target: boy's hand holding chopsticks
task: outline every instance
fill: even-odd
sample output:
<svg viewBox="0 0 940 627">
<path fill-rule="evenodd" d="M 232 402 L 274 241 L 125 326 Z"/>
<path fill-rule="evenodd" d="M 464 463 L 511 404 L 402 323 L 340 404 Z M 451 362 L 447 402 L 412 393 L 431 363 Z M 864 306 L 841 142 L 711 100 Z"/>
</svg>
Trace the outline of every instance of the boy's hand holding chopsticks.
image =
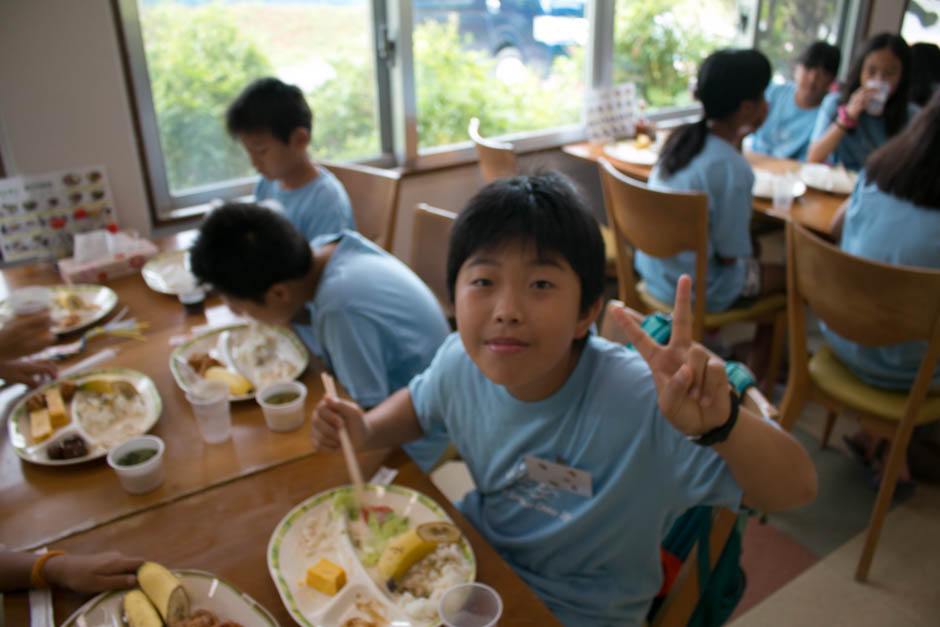
<svg viewBox="0 0 940 627">
<path fill-rule="evenodd" d="M 340 430 L 344 426 L 348 432 L 351 443 L 356 450 L 362 447 L 368 436 L 368 429 L 364 420 L 364 410 L 353 401 L 341 399 L 336 395 L 335 386 L 332 390 L 327 386 L 323 377 L 326 394 L 315 409 L 311 421 L 311 438 L 316 449 L 326 451 L 337 451 L 341 449 Z M 323 373 L 327 377 L 332 381 L 330 375 Z"/>
</svg>

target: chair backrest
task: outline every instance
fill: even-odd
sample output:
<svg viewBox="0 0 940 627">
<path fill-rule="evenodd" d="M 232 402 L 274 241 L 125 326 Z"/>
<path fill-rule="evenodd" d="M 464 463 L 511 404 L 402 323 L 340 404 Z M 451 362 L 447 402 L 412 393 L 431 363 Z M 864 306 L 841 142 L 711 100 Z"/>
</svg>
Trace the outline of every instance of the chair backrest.
<svg viewBox="0 0 940 627">
<path fill-rule="evenodd" d="M 791 337 L 805 338 L 805 323 L 804 302 L 832 331 L 850 341 L 869 346 L 880 346 L 915 340 L 928 340 L 928 345 L 910 396 L 925 394 L 940 353 L 940 271 L 881 263 L 854 256 L 825 241 L 804 227 L 787 222 L 787 287 Z M 805 366 L 807 359 L 805 341 L 791 341 L 791 351 L 796 350 L 796 366 Z"/>
<path fill-rule="evenodd" d="M 488 183 L 494 180 L 513 176 L 517 174 L 516 160 L 512 145 L 508 143 L 484 139 L 479 132 L 480 120 L 474 117 L 470 122 L 468 128 L 468 133 L 475 146 L 484 183 Z"/>
<path fill-rule="evenodd" d="M 636 291 L 632 250 L 627 248 L 627 241 L 633 248 L 655 257 L 666 258 L 687 250 L 696 252 L 694 284 L 693 323 L 693 337 L 700 341 L 703 337 L 707 281 L 708 199 L 706 194 L 699 192 L 667 192 L 650 189 L 646 184 L 628 177 L 602 158 L 599 162 L 602 186 L 609 227 L 614 237 L 620 299 L 635 309 L 646 310 Z"/>
<path fill-rule="evenodd" d="M 342 165 L 324 162 L 318 162 L 321 166 L 332 172 L 343 185 L 350 199 L 357 230 L 366 237 L 391 253 L 393 243 L 397 212 L 398 197 L 401 175 L 395 171 L 348 163 Z"/>
<path fill-rule="evenodd" d="M 413 228 L 409 261 L 409 266 L 430 288 L 437 298 L 448 318 L 453 317 L 453 306 L 450 301 L 446 283 L 446 261 L 451 229 L 458 214 L 431 206 L 420 202 L 415 208 L 413 220 Z"/>
</svg>

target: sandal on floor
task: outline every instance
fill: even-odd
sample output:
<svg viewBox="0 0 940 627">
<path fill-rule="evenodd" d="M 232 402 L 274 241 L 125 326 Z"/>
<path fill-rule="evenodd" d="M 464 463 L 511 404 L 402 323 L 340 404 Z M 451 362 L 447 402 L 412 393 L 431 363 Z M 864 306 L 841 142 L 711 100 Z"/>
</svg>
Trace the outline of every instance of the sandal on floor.
<svg viewBox="0 0 940 627">
<path fill-rule="evenodd" d="M 860 444 L 848 435 L 843 435 L 842 439 L 848 449 L 855 459 L 861 464 L 866 467 L 871 467 L 872 460 L 866 457 L 866 448 Z"/>
</svg>

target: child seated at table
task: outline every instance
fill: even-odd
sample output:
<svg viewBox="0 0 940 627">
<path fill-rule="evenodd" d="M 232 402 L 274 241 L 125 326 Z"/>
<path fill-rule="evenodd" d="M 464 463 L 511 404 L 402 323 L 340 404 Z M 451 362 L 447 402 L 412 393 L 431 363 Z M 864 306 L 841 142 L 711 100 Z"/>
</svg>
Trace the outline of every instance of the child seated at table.
<svg viewBox="0 0 940 627">
<path fill-rule="evenodd" d="M 270 76 L 253 82 L 230 105 L 226 113 L 227 131 L 244 146 L 254 167 L 261 175 L 254 192 L 255 202 L 276 200 L 284 210 L 287 217 L 308 241 L 317 236 L 356 228 L 347 191 L 334 175 L 314 162 L 307 151 L 312 138 L 312 113 L 300 89 Z"/>
<path fill-rule="evenodd" d="M 767 87 L 764 95 L 769 104 L 769 110 L 766 120 L 750 137 L 750 150 L 786 159 L 805 160 L 820 103 L 826 95 L 838 71 L 841 55 L 838 48 L 824 41 L 816 41 L 808 46 L 798 58 L 794 72 L 794 82 L 773 83 Z"/>
<path fill-rule="evenodd" d="M 885 263 L 940 270 L 940 164 L 940 91 L 905 129 L 870 156 L 852 194 L 836 219 L 835 230 L 841 233 L 841 248 L 854 255 Z M 887 389 L 908 390 L 912 386 L 926 349 L 926 342 L 918 341 L 889 346 L 864 346 L 846 340 L 823 325 L 823 334 L 835 354 L 858 377 L 869 384 Z M 940 480 L 940 466 L 937 455 L 940 450 L 940 434 L 935 424 L 915 430 L 909 451 L 912 457 L 926 446 L 925 463 L 920 463 L 929 479 Z M 879 485 L 883 462 L 880 456 L 888 451 L 885 441 L 861 430 L 846 442 L 866 464 L 872 465 L 871 484 Z M 932 378 L 931 393 L 940 393 L 940 366 Z M 905 464 L 900 475 L 901 481 L 910 481 L 911 475 Z"/>
<path fill-rule="evenodd" d="M 677 517 L 694 505 L 709 504 L 738 508 L 741 502 L 768 510 L 800 506 L 813 498 L 817 479 L 808 455 L 790 435 L 737 405 L 721 364 L 691 340 L 690 280 L 681 278 L 670 344 L 660 347 L 620 310 L 611 309 L 639 353 L 589 332 L 601 308 L 604 277 L 604 247 L 597 222 L 567 178 L 553 173 L 498 180 L 476 193 L 454 224 L 447 261 L 447 282 L 455 306 L 457 331 L 444 342 L 428 369 L 367 414 L 352 402 L 323 399 L 314 413 L 313 437 L 318 446 L 335 451 L 339 445 L 338 428 L 344 423 L 359 450 L 392 446 L 444 427 L 467 465 L 476 486 L 462 501 L 459 508 L 565 625 L 640 625 L 662 582 L 659 543 Z"/>
<path fill-rule="evenodd" d="M 282 214 L 257 205 L 231 203 L 209 213 L 190 252 L 192 272 L 201 281 L 215 286 L 231 309 L 272 325 L 291 325 L 315 356 L 324 361 L 353 399 L 362 406 L 373 407 L 403 386 L 426 367 L 451 329 L 433 293 L 406 265 L 353 230 L 318 237 L 309 242 Z M 405 448 L 424 470 L 430 469 L 440 458 L 450 442 L 445 436 L 430 436 Z"/>
<path fill-rule="evenodd" d="M 868 39 L 855 58 L 840 91 L 826 96 L 819 109 L 811 138 L 807 161 L 820 163 L 825 162 L 840 164 L 851 170 L 859 170 L 872 152 L 902 130 L 907 123 L 916 114 L 917 108 L 909 103 L 910 57 L 909 47 L 901 36 L 890 33 L 883 33 Z M 887 85 L 887 100 L 878 105 L 877 100 L 881 88 L 875 82 Z"/>
</svg>

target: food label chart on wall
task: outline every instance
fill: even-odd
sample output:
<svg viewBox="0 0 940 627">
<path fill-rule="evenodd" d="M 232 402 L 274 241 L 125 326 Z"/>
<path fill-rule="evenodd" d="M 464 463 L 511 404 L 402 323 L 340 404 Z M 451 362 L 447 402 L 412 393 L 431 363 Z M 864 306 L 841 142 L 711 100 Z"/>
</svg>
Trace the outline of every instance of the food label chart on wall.
<svg viewBox="0 0 940 627">
<path fill-rule="evenodd" d="M 93 166 L 43 174 L 0 179 L 0 253 L 3 261 L 58 258 L 72 254 L 74 234 L 101 228 L 115 228 L 116 217 L 105 166 Z"/>
</svg>

